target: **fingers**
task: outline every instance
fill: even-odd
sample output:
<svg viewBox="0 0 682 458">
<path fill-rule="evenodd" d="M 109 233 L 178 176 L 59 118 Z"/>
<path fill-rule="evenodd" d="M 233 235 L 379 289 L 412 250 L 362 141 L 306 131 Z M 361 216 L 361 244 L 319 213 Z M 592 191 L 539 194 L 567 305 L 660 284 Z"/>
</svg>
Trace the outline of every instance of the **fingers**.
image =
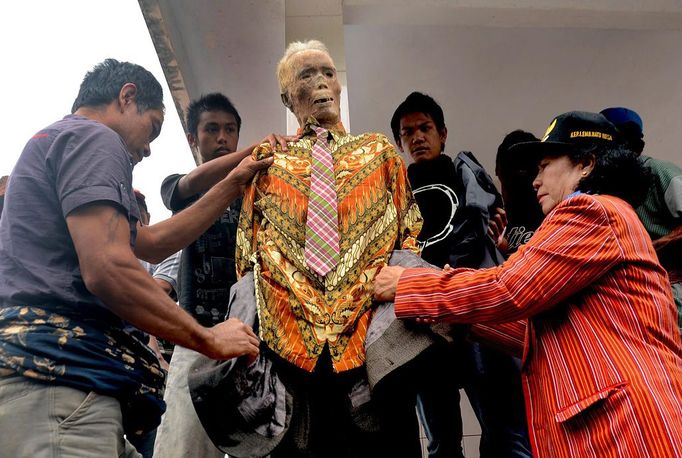
<svg viewBox="0 0 682 458">
<path fill-rule="evenodd" d="M 245 356 L 254 359 L 258 356 L 260 341 L 253 331 L 251 327 L 247 325 L 235 318 L 231 318 L 226 321 L 210 329 L 216 334 L 217 340 L 217 359 L 228 359 L 236 357 Z"/>
<path fill-rule="evenodd" d="M 298 135 L 281 135 L 273 133 L 267 136 L 261 143 L 267 142 L 274 149 L 279 145 L 282 151 L 288 151 L 287 143 L 295 141 L 301 137 Z"/>
<path fill-rule="evenodd" d="M 488 230 L 488 235 L 497 243 L 503 234 L 507 224 L 507 218 L 505 210 L 501 208 L 496 208 L 494 214 L 490 216 Z"/>
<path fill-rule="evenodd" d="M 300 137 L 299 135 L 295 135 L 283 136 L 277 135 L 276 138 L 278 143 L 281 147 L 283 152 L 284 151 L 288 151 L 287 143 L 297 141 Z"/>
<path fill-rule="evenodd" d="M 259 170 L 265 169 L 273 164 L 274 158 L 273 156 L 256 161 L 251 156 L 244 158 L 236 168 L 230 172 L 229 176 L 238 186 L 243 186 L 247 184 Z"/>
<path fill-rule="evenodd" d="M 501 218 L 499 219 L 505 223 L 506 223 L 507 219 L 506 218 L 506 212 L 503 208 L 499 207 L 496 207 L 494 211 L 495 211 L 495 214 L 493 216 L 497 218 L 497 217 Z"/>
<path fill-rule="evenodd" d="M 256 339 L 257 340 L 258 338 L 251 327 L 245 324 L 243 325 L 246 327 L 246 331 L 249 336 Z"/>
<path fill-rule="evenodd" d="M 425 325 L 435 324 L 437 321 L 433 318 L 422 317 L 419 317 L 415 318 L 415 321 L 420 324 L 427 324 Z"/>
<path fill-rule="evenodd" d="M 274 161 L 274 157 L 272 156 L 256 161 L 249 157 L 248 158 L 251 162 L 249 166 L 254 168 L 255 171 L 259 170 L 264 169 L 270 166 Z"/>
<path fill-rule="evenodd" d="M 259 338 L 253 334 L 253 333 L 249 327 L 250 334 L 252 334 L 248 336 L 248 339 L 250 344 L 255 346 L 258 347 L 260 342 Z"/>
<path fill-rule="evenodd" d="M 270 144 L 270 145 L 274 150 L 279 145 L 282 151 L 287 151 L 287 145 L 285 137 L 273 133 L 267 136 L 264 141 Z"/>
<path fill-rule="evenodd" d="M 245 352 L 243 354 L 250 356 L 254 358 L 258 356 L 259 352 L 259 345 L 257 344 L 252 344 L 247 347 Z"/>
</svg>

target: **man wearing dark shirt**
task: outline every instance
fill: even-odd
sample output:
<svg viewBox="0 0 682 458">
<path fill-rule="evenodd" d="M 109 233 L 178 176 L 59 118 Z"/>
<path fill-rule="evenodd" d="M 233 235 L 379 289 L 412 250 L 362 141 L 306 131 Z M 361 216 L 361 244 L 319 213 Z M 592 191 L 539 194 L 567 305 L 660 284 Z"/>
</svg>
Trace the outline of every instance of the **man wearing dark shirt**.
<svg viewBox="0 0 682 458">
<path fill-rule="evenodd" d="M 496 159 L 496 173 L 501 185 L 501 192 L 508 222 L 504 234 L 497 246 L 507 259 L 514 252 L 531 238 L 544 219 L 544 215 L 538 202 L 532 182 L 536 173 L 536 166 L 527 164 L 524 158 L 509 152 L 512 146 L 519 143 L 539 140 L 532 133 L 519 130 L 515 130 L 506 135 L 498 148 Z"/>
<path fill-rule="evenodd" d="M 221 360 L 243 355 L 253 358 L 258 355 L 258 339 L 249 327 L 234 319 L 211 328 L 203 327 L 173 302 L 140 265 L 137 258 L 156 263 L 193 241 L 237 198 L 248 179 L 270 163 L 245 160 L 192 207 L 161 223 L 144 227 L 138 226 L 139 213 L 132 187 L 132 166 L 150 154 L 149 144 L 159 135 L 164 116 L 161 87 L 152 74 L 140 66 L 107 58 L 85 76 L 70 115 L 33 135 L 14 168 L 5 199 L 5 216 L 0 221 L 0 434 L 4 456 L 137 456 L 123 435 L 155 428 L 165 405 L 160 397 L 163 377 L 156 357 L 125 325 L 129 325 Z"/>
<path fill-rule="evenodd" d="M 227 97 L 219 93 L 212 93 L 192 102 L 187 112 L 188 141 L 201 158 L 203 164 L 188 174 L 176 174 L 168 176 L 162 184 L 161 193 L 164 204 L 175 213 L 192 205 L 205 192 L 242 160 L 252 152 L 255 145 L 237 152 L 241 119 L 235 107 Z M 213 326 L 224 321 L 228 305 L 230 288 L 236 280 L 235 263 L 236 231 L 240 208 L 240 201 L 236 201 L 226 209 L 200 237 L 182 251 L 179 280 L 179 305 L 204 326 Z M 179 344 L 174 350 L 164 398 L 168 407 L 158 431 L 154 457 L 194 456 L 223 458 L 224 454 L 213 445 L 199 422 L 190 398 L 187 386 L 187 375 L 190 367 L 200 354 Z M 272 135 L 262 141 L 274 143 L 277 136 Z M 287 140 L 283 137 L 277 137 L 285 147 Z"/>
<path fill-rule="evenodd" d="M 519 457 L 530 456 L 523 406 L 519 371 L 511 357 L 467 342 L 456 341 L 428 354 L 430 359 L 422 361 L 424 367 L 418 389 L 417 407 L 429 441 L 428 447 L 429 457 L 450 457 L 461 456 L 462 425 L 459 407 L 459 386 L 464 386 L 482 428 L 480 451 L 481 457 Z M 479 205 L 472 205 L 466 201 L 473 198 L 452 158 L 444 154 L 447 132 L 442 109 L 432 97 L 414 91 L 396 109 L 390 122 L 396 143 L 402 152 L 408 152 L 415 162 L 408 167 L 408 177 L 425 223 L 418 238 L 422 246 L 422 258 L 439 267 L 446 265 L 475 268 L 488 267 L 486 253 L 489 239 L 478 229 L 489 225 L 490 207 L 482 213 Z M 489 203 L 494 207 L 498 206 L 497 197 Z M 447 360 L 456 360 L 457 364 L 442 364 Z M 478 164 L 479 172 L 488 176 Z"/>
</svg>

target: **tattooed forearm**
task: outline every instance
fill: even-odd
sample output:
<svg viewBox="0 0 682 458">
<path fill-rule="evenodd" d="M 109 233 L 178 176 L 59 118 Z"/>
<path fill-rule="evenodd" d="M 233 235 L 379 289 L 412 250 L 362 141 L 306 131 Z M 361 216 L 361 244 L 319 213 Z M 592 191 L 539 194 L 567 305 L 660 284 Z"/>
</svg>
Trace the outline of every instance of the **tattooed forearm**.
<svg viewBox="0 0 682 458">
<path fill-rule="evenodd" d="M 116 241 L 118 231 L 120 230 L 121 224 L 124 220 L 119 212 L 115 209 L 111 208 L 108 211 L 106 226 L 106 239 L 107 243 L 111 243 Z"/>
</svg>

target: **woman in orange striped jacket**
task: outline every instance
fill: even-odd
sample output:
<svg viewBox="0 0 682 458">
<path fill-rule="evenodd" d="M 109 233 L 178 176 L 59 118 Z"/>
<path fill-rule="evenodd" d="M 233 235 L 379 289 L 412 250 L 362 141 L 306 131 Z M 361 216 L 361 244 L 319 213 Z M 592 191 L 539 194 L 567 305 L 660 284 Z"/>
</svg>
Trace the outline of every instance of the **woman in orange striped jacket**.
<svg viewBox="0 0 682 458">
<path fill-rule="evenodd" d="M 500 267 L 481 270 L 459 269 L 445 271 L 384 267 L 375 280 L 375 299 L 394 300 L 398 317 L 471 324 L 471 336 L 519 352 L 523 357 L 522 375 L 532 444 L 535 457 L 682 457 L 682 343 L 677 324 L 677 315 L 666 274 L 658 262 L 650 240 L 629 203 L 646 194 L 647 172 L 633 153 L 612 145 L 617 132 L 601 115 L 573 111 L 555 118 L 542 141 L 516 146 L 519 156 L 533 156 L 540 169 L 534 183 L 546 219 L 531 240 Z"/>
</svg>

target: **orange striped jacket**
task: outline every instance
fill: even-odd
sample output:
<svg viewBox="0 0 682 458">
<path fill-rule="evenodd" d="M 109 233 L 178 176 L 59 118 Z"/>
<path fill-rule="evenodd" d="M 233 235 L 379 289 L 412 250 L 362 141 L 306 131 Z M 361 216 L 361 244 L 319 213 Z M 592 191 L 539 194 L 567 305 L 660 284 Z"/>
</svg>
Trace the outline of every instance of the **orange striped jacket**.
<svg viewBox="0 0 682 458">
<path fill-rule="evenodd" d="M 564 200 L 551 212 L 531 240 L 500 267 L 482 270 L 458 269 L 450 273 L 425 269 L 408 269 L 401 275 L 394 306 L 398 317 L 430 317 L 458 323 L 473 323 L 472 332 L 479 337 L 523 350 L 522 374 L 532 446 L 535 457 L 682 457 L 682 344 L 677 326 L 677 314 L 665 272 L 659 264 L 649 238 L 633 210 L 627 203 L 615 197 L 581 195 Z"/>
</svg>

